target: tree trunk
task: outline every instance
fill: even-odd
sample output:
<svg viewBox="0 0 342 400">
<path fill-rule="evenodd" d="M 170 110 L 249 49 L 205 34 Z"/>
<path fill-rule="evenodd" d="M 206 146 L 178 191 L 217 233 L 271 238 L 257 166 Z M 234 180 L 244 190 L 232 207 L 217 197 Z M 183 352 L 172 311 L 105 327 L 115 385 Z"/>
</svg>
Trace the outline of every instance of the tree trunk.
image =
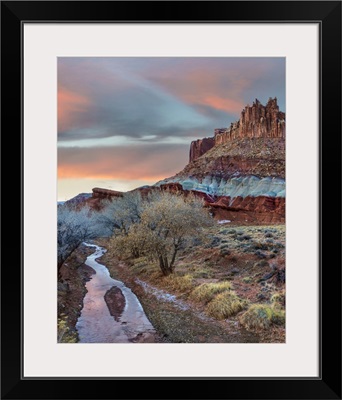
<svg viewBox="0 0 342 400">
<path fill-rule="evenodd" d="M 175 245 L 174 250 L 171 261 L 170 266 L 171 273 L 175 272 L 174 271 L 174 265 L 176 257 L 178 250 L 178 246 L 176 246 Z"/>
<path fill-rule="evenodd" d="M 159 257 L 159 265 L 162 272 L 164 276 L 168 276 L 173 271 L 170 271 L 168 264 L 167 257 L 163 257 L 161 254 Z"/>
</svg>

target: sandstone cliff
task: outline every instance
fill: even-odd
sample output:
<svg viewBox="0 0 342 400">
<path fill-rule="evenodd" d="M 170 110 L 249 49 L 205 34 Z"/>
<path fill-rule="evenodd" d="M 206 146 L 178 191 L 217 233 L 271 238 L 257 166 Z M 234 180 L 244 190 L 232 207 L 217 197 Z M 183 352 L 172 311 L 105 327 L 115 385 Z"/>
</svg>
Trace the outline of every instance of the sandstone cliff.
<svg viewBox="0 0 342 400">
<path fill-rule="evenodd" d="M 270 98 L 266 105 L 262 105 L 257 98 L 252 106 L 247 105 L 241 113 L 240 119 L 232 124 L 227 128 L 223 128 L 215 129 L 213 137 L 196 140 L 191 143 L 189 161 L 190 163 L 198 158 L 215 146 L 225 144 L 236 139 L 255 138 L 285 138 L 285 113 L 281 112 L 277 103 L 277 99 Z"/>
<path fill-rule="evenodd" d="M 195 141 L 192 141 L 190 146 L 189 161 L 190 162 L 198 158 L 208 151 L 209 150 L 215 145 L 215 140 L 214 136 L 209 138 L 199 139 Z"/>
<path fill-rule="evenodd" d="M 92 196 L 93 198 L 108 199 L 106 198 L 110 199 L 114 197 L 121 197 L 123 196 L 123 192 L 116 191 L 107 189 L 99 188 L 93 188 L 92 191 Z"/>
</svg>

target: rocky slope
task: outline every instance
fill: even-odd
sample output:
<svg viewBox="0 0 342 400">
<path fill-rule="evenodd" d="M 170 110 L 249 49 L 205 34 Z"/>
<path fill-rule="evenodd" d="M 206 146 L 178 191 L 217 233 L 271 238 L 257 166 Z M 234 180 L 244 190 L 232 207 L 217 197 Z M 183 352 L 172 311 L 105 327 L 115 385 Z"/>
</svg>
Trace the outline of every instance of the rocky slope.
<svg viewBox="0 0 342 400">
<path fill-rule="evenodd" d="M 247 105 L 241 114 L 240 119 L 226 128 L 215 129 L 213 137 L 196 140 L 191 143 L 189 163 L 184 169 L 174 176 L 158 182 L 157 186 L 177 183 L 186 191 L 202 192 L 209 196 L 207 203 L 217 217 L 250 222 L 274 223 L 285 222 L 285 113 L 281 112 L 277 104 L 277 99 L 270 98 L 265 107 L 256 99 L 252 106 Z"/>
</svg>

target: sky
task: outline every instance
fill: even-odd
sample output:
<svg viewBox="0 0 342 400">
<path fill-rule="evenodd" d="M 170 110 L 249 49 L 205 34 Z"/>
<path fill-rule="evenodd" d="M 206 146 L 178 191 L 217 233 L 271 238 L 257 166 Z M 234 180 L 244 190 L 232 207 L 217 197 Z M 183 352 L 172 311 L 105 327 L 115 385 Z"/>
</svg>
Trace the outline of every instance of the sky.
<svg viewBox="0 0 342 400">
<path fill-rule="evenodd" d="M 58 57 L 58 200 L 63 201 L 83 192 L 90 193 L 94 187 L 125 191 L 141 186 L 153 184 L 182 170 L 188 161 L 191 140 L 212 136 L 215 128 L 224 128 L 239 119 L 242 109 L 257 98 L 264 105 L 270 97 L 277 97 L 280 110 L 285 112 L 285 58 L 269 58 L 163 57 Z"/>
</svg>

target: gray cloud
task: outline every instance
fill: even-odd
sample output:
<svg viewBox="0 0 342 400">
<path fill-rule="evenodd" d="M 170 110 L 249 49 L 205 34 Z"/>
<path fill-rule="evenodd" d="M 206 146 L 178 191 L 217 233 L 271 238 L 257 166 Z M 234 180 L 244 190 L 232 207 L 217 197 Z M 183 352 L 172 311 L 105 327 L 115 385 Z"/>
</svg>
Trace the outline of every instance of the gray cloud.
<svg viewBox="0 0 342 400">
<path fill-rule="evenodd" d="M 199 132 L 206 136 L 216 127 L 229 126 L 230 122 L 236 120 L 243 105 L 250 103 L 257 97 L 264 103 L 271 96 L 277 96 L 281 109 L 285 107 L 285 59 L 266 58 L 89 58 L 58 58 L 58 83 L 60 91 L 64 90 L 88 100 L 80 107 L 73 107 L 60 101 L 59 107 L 64 108 L 67 118 L 59 118 L 58 140 L 64 141 L 88 138 L 102 138 L 114 136 L 125 136 L 138 139 L 154 135 L 158 138 L 164 138 L 176 136 L 186 137 L 191 130 Z M 216 105 L 223 100 L 223 110 Z M 224 103 L 225 99 L 233 99 L 229 102 Z"/>
</svg>

